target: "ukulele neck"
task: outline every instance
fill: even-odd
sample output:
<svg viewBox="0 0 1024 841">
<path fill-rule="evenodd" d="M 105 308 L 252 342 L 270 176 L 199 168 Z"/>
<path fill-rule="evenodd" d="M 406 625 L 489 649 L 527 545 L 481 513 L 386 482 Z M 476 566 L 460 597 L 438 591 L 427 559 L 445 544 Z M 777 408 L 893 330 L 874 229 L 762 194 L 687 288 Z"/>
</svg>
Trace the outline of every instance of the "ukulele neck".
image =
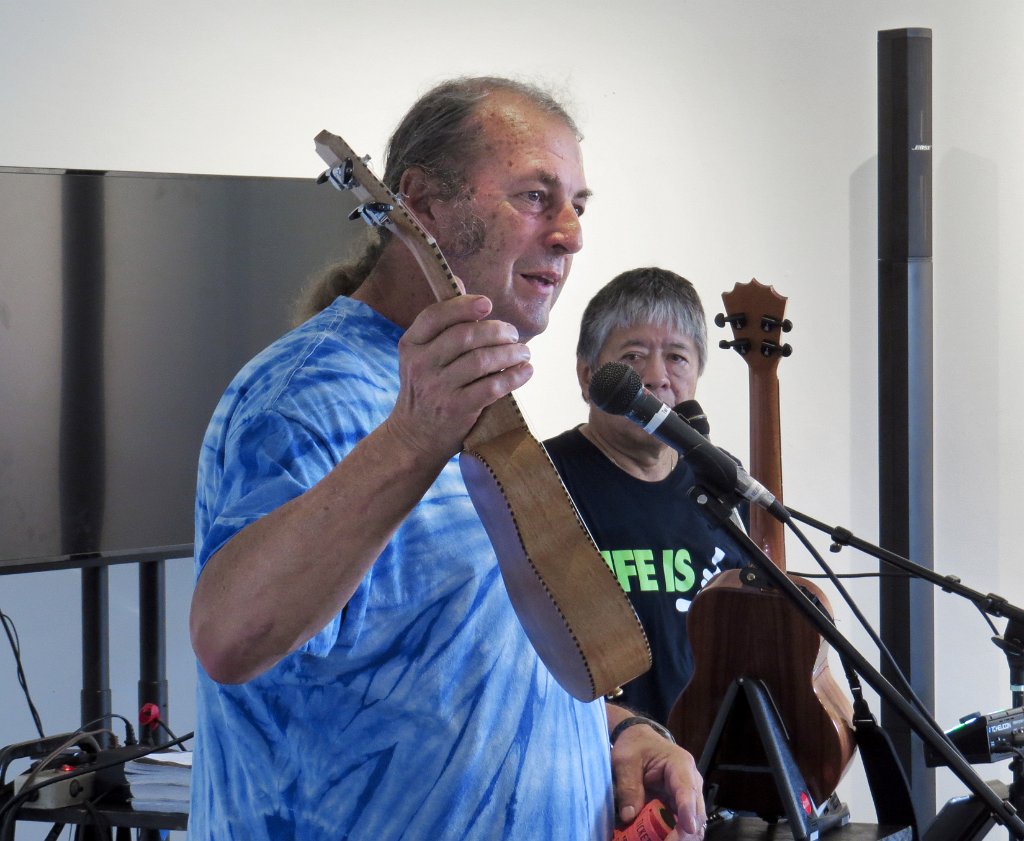
<svg viewBox="0 0 1024 841">
<path fill-rule="evenodd" d="M 719 314 L 715 320 L 718 326 L 731 325 L 734 337 L 732 342 L 720 342 L 721 346 L 734 348 L 747 363 L 749 374 L 750 452 L 750 473 L 782 504 L 782 471 L 779 384 L 777 371 L 780 360 L 791 354 L 792 348 L 781 341 L 781 334 L 790 330 L 792 325 L 784 316 L 787 299 L 770 287 L 752 279 L 749 283 L 736 285 L 731 291 L 722 294 L 726 315 Z M 750 518 L 750 536 L 779 569 L 786 570 L 783 525 L 760 506 L 753 506 Z"/>
<path fill-rule="evenodd" d="M 757 478 L 775 497 L 782 504 L 782 470 L 779 383 L 775 369 L 761 370 L 751 369 L 749 385 L 750 429 L 750 463 L 751 475 Z M 784 532 L 783 524 L 760 506 L 752 506 L 750 513 L 750 533 L 752 538 L 771 560 L 782 570 L 786 569 Z"/>
</svg>

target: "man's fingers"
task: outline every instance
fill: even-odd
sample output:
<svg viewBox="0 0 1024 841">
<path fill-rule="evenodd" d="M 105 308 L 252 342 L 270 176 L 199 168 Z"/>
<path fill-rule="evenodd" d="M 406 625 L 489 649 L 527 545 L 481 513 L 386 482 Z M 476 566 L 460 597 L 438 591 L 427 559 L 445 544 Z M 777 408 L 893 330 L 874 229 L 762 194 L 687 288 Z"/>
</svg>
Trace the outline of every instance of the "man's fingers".
<svg viewBox="0 0 1024 841">
<path fill-rule="evenodd" d="M 422 345 L 430 343 L 451 327 L 462 322 L 475 322 L 485 318 L 490 314 L 492 306 L 488 298 L 478 295 L 465 295 L 432 304 L 421 311 L 404 335 L 403 339 L 407 344 Z"/>
<path fill-rule="evenodd" d="M 621 823 L 629 824 L 636 818 L 646 801 L 642 767 L 638 756 L 635 760 L 631 757 L 627 759 L 621 759 L 613 765 L 615 770 L 614 777 L 615 781 L 614 788 L 616 809 L 618 818 Z"/>
<path fill-rule="evenodd" d="M 426 453 L 439 446 L 446 451 L 456 451 L 483 409 L 527 382 L 533 373 L 528 347 L 520 342 L 518 332 L 512 324 L 488 318 L 492 304 L 486 297 L 466 295 L 433 304 L 420 313 L 400 340 L 399 349 L 402 384 L 396 405 L 390 416 L 391 425 Z"/>
<path fill-rule="evenodd" d="M 678 829 L 681 837 L 692 838 L 702 837 L 706 826 L 707 818 L 701 778 L 694 767 L 693 775 L 686 778 L 678 785 L 672 787 Z"/>
<path fill-rule="evenodd" d="M 464 362 L 463 357 L 468 356 L 469 367 L 461 371 L 455 367 L 452 372 L 463 384 L 527 360 L 529 356 L 525 346 L 519 343 L 519 334 L 514 326 L 506 322 L 480 317 L 490 312 L 490 300 L 480 296 L 467 296 L 433 305 L 417 318 L 401 339 L 401 350 L 417 368 L 443 369 Z M 498 354 L 494 359 L 480 353 L 497 348 Z"/>
</svg>

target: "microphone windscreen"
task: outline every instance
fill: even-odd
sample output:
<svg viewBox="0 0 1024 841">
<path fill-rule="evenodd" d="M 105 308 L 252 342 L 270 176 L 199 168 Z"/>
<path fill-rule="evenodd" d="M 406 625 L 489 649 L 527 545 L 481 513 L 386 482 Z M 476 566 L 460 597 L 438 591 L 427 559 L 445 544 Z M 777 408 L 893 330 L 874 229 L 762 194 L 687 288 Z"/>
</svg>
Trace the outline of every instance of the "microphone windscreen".
<svg viewBox="0 0 1024 841">
<path fill-rule="evenodd" d="M 612 414 L 620 415 L 626 413 L 632 403 L 643 387 L 640 377 L 630 366 L 619 362 L 609 362 L 604 365 L 592 376 L 589 386 L 589 397 L 599 409 Z"/>
<path fill-rule="evenodd" d="M 674 407 L 673 411 L 703 436 L 708 437 L 710 433 L 710 427 L 709 422 L 703 410 L 698 401 L 694 400 L 688 400 L 680 403 Z"/>
</svg>

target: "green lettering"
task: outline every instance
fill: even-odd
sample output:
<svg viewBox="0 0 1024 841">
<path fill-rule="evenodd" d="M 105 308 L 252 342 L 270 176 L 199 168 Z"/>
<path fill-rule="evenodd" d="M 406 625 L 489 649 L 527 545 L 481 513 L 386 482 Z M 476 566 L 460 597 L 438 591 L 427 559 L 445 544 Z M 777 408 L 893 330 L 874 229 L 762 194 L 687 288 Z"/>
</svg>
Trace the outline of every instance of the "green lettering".
<svg viewBox="0 0 1024 841">
<path fill-rule="evenodd" d="M 666 592 L 671 593 L 676 591 L 675 585 L 674 566 L 674 554 L 673 550 L 667 549 L 662 549 L 663 578 L 665 582 L 665 586 Z"/>
<path fill-rule="evenodd" d="M 680 549 L 675 553 L 674 562 L 674 568 L 677 576 L 674 583 L 676 591 L 683 592 L 687 592 L 693 587 L 696 577 L 692 564 L 690 553 L 685 549 Z"/>
<path fill-rule="evenodd" d="M 634 559 L 637 569 L 639 586 L 641 591 L 657 591 L 659 587 L 656 573 L 656 569 L 653 563 L 653 551 L 646 549 L 638 549 L 633 552 Z"/>
<path fill-rule="evenodd" d="M 631 592 L 630 577 L 637 576 L 637 571 L 633 562 L 633 554 L 632 550 L 612 550 L 612 556 L 614 571 L 622 589 L 627 593 Z"/>
</svg>

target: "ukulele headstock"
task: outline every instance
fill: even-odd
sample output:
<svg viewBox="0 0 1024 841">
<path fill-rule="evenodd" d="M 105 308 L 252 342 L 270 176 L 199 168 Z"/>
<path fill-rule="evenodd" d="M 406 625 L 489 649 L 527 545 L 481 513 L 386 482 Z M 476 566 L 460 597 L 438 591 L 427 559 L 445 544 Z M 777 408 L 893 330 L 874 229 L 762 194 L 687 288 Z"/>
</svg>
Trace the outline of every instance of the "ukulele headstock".
<svg viewBox="0 0 1024 841">
<path fill-rule="evenodd" d="M 362 202 L 349 216 L 350 220 L 361 219 L 372 227 L 381 227 L 396 235 L 412 252 L 424 273 L 436 297 L 441 300 L 457 296 L 462 291 L 434 238 L 419 222 L 400 197 L 393 193 L 368 167 L 369 156 L 359 157 L 342 138 L 323 130 L 314 139 L 316 151 L 329 168 L 318 179 L 318 183 L 329 183 L 341 191 L 350 191 Z"/>
<path fill-rule="evenodd" d="M 782 333 L 792 330 L 792 323 L 784 317 L 787 298 L 778 294 L 772 287 L 753 279 L 748 283 L 735 285 L 732 291 L 721 294 L 726 312 L 717 314 L 714 320 L 718 327 L 732 326 L 733 340 L 722 340 L 719 344 L 723 349 L 731 348 L 741 355 L 752 369 L 775 370 L 781 358 L 791 356 L 792 346 L 782 342 Z"/>
</svg>

